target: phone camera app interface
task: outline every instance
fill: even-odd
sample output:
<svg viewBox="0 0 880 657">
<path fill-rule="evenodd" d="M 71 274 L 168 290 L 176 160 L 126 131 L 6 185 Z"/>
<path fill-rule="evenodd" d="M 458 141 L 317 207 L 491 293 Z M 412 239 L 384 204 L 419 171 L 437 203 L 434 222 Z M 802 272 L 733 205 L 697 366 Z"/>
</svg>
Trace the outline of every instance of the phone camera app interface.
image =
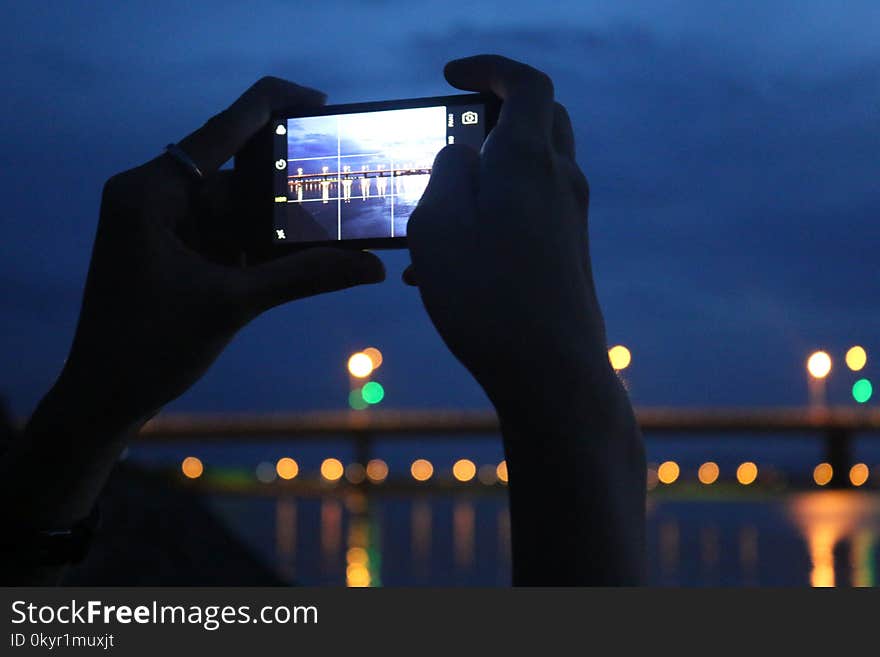
<svg viewBox="0 0 880 657">
<path fill-rule="evenodd" d="M 320 116 L 290 118 L 276 126 L 275 240 L 289 242 L 313 242 L 404 237 L 408 220 L 427 186 L 435 156 L 446 144 L 465 143 L 479 149 L 482 142 L 482 105 L 452 107 L 438 106 Z"/>
</svg>

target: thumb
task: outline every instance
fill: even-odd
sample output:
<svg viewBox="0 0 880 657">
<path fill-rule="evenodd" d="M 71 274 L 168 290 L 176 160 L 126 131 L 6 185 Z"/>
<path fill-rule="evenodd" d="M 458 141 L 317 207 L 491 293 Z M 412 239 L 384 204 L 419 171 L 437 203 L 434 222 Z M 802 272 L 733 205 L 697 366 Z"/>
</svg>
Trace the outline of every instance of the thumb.
<svg viewBox="0 0 880 657">
<path fill-rule="evenodd" d="M 474 219 L 479 176 L 480 156 L 473 148 L 463 145 L 451 145 L 442 149 L 435 158 L 429 182 L 416 208 L 410 216 L 407 226 L 408 243 L 411 249 L 419 250 L 456 231 L 469 229 Z"/>
<path fill-rule="evenodd" d="M 382 282 L 386 277 L 383 262 L 375 255 L 366 251 L 322 247 L 308 249 L 257 266 L 250 270 L 245 288 L 248 304 L 260 312 L 289 301 L 365 284 Z"/>
</svg>

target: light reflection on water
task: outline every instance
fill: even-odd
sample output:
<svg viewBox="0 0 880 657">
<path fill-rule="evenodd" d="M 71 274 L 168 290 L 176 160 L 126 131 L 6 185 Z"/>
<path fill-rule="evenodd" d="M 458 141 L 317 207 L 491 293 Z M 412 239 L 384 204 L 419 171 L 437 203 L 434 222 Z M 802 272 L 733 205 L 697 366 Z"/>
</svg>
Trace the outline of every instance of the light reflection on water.
<svg viewBox="0 0 880 657">
<path fill-rule="evenodd" d="M 877 524 L 880 507 L 876 495 L 850 491 L 820 491 L 800 494 L 792 497 L 788 507 L 791 518 L 805 536 L 811 561 L 810 584 L 815 587 L 831 587 L 836 585 L 835 548 L 845 540 L 849 545 L 850 584 L 854 586 L 872 586 L 876 585 L 873 553 L 876 544 Z"/>
<path fill-rule="evenodd" d="M 880 531 L 880 495 L 871 492 L 822 490 L 763 498 L 720 501 L 657 501 L 649 507 L 648 536 L 652 583 L 665 586 L 876 586 L 877 536 Z"/>
<path fill-rule="evenodd" d="M 237 532 L 273 565 L 283 580 L 311 585 L 392 586 L 493 586 L 510 584 L 510 522 L 504 495 L 429 495 L 372 499 L 356 491 L 331 491 L 319 498 L 258 498 L 249 503 L 224 505 L 221 497 L 215 498 L 216 506 Z M 781 495 L 706 500 L 650 498 L 648 518 L 648 554 L 651 585 L 668 586 L 876 586 L 877 537 L 880 532 L 880 494 L 874 492 L 825 490 Z"/>
</svg>

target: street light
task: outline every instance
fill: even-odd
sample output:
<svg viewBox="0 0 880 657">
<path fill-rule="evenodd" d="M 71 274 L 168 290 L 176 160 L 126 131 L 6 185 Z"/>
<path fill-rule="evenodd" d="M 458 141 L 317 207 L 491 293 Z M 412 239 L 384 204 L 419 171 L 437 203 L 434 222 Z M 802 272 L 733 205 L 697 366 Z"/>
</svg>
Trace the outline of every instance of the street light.
<svg viewBox="0 0 880 657">
<path fill-rule="evenodd" d="M 626 369 L 630 364 L 632 359 L 630 350 L 626 347 L 622 345 L 615 345 L 608 350 L 608 356 L 614 370 L 619 371 Z"/>
<path fill-rule="evenodd" d="M 808 382 L 810 409 L 815 410 L 825 406 L 826 398 L 826 386 L 825 381 L 832 368 L 832 362 L 831 358 L 827 352 L 819 350 L 814 352 L 808 357 L 806 365 L 809 376 Z"/>
<path fill-rule="evenodd" d="M 380 403 L 384 397 L 384 388 L 377 382 L 369 379 L 381 365 L 383 361 L 382 353 L 376 347 L 368 347 L 351 355 L 347 362 L 347 368 L 350 375 L 349 398 L 349 406 L 354 410 L 361 411 L 372 405 Z"/>
<path fill-rule="evenodd" d="M 827 377 L 831 370 L 832 366 L 832 362 L 828 353 L 824 351 L 816 351 L 810 355 L 807 361 L 807 370 L 812 377 L 818 379 L 823 379 Z"/>
<path fill-rule="evenodd" d="M 363 352 L 357 352 L 350 356 L 348 363 L 348 370 L 351 375 L 357 378 L 366 378 L 373 372 L 374 368 L 373 360 L 371 359 L 369 355 Z"/>
</svg>

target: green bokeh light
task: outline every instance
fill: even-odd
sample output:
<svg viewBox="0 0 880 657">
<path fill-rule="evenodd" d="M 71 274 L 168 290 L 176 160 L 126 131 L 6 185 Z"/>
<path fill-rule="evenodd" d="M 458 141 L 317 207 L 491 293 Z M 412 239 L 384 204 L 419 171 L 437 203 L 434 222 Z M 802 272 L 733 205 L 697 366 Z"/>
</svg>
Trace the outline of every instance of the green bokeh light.
<svg viewBox="0 0 880 657">
<path fill-rule="evenodd" d="M 365 384 L 361 390 L 361 394 L 363 401 L 369 404 L 377 404 L 383 400 L 385 392 L 383 387 L 378 382 L 372 381 Z"/>
<path fill-rule="evenodd" d="M 855 382 L 852 388 L 852 395 L 856 402 L 863 403 L 869 401 L 873 393 L 873 388 L 871 382 L 867 379 L 860 379 Z"/>
<path fill-rule="evenodd" d="M 356 388 L 350 392 L 349 397 L 349 404 L 352 409 L 357 410 L 362 410 L 367 407 L 367 403 L 364 399 L 362 395 L 362 388 Z"/>
</svg>

